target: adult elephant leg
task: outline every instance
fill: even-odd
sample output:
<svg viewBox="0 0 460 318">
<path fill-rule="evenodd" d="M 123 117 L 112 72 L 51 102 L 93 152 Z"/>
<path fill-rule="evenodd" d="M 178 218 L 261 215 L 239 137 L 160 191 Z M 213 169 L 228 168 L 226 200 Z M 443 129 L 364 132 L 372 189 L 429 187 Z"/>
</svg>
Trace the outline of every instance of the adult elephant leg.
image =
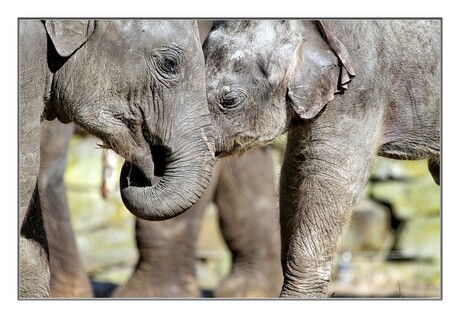
<svg viewBox="0 0 460 318">
<path fill-rule="evenodd" d="M 50 297 L 86 298 L 93 297 L 93 291 L 88 277 L 81 261 L 72 226 L 67 202 L 66 189 L 64 182 L 64 174 L 67 161 L 67 154 L 70 140 L 74 131 L 74 125 L 64 125 L 56 120 L 51 122 L 42 122 L 41 141 L 41 159 L 38 183 L 50 254 Z"/>
<path fill-rule="evenodd" d="M 200 292 L 195 273 L 195 267 L 196 259 L 195 255 L 197 239 L 206 206 L 212 199 L 217 180 L 214 176 L 218 174 L 218 168 L 216 164 L 210 185 L 200 199 L 186 212 L 174 218 L 162 221 L 150 221 L 136 218 L 136 242 L 139 255 L 138 261 L 132 275 L 126 283 L 115 291 L 112 297 L 200 297 Z"/>
<path fill-rule="evenodd" d="M 19 119 L 18 125 L 20 130 L 19 139 L 19 261 L 19 298 L 44 298 L 49 296 L 49 268 L 48 249 L 37 185 L 40 157 L 40 117 L 44 108 L 43 94 L 46 90 L 47 71 L 46 66 L 46 52 L 37 48 L 46 48 L 46 34 L 42 28 L 40 20 L 27 20 L 21 22 L 19 26 Z M 34 50 L 28 49 L 31 42 L 38 47 Z"/>
<path fill-rule="evenodd" d="M 294 129 L 289 132 L 286 152 L 281 174 L 280 195 L 280 218 L 282 249 L 282 260 L 284 279 L 281 297 L 300 297 L 317 298 L 326 296 L 334 259 L 341 240 L 349 223 L 353 208 L 363 190 L 368 179 L 376 150 L 382 114 L 363 111 L 360 115 L 354 117 L 344 111 L 344 104 L 336 110 L 333 104 L 328 106 L 324 112 L 311 123 Z"/>
<path fill-rule="evenodd" d="M 280 246 L 279 225 L 277 213 L 274 168 L 271 148 L 257 148 L 249 151 L 240 157 L 222 160 L 220 179 L 216 193 L 216 202 L 218 206 L 220 226 L 225 241 L 232 254 L 232 266 L 231 273 L 217 287 L 215 291 L 215 297 L 236 297 L 240 298 L 277 297 L 280 293 L 282 282 L 282 275 L 280 259 Z"/>
</svg>

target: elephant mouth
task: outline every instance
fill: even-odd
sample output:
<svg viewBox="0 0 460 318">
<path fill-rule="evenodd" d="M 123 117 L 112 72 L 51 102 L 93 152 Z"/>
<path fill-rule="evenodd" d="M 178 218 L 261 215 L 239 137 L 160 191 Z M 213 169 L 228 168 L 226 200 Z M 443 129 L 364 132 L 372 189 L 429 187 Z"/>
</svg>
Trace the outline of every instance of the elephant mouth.
<svg viewBox="0 0 460 318">
<path fill-rule="evenodd" d="M 216 147 L 215 156 L 218 158 L 229 156 L 237 156 L 243 154 L 247 150 L 254 147 L 267 145 L 270 142 L 260 142 L 254 138 L 249 136 L 243 136 L 237 135 L 230 138 L 226 143 L 220 142 L 222 143 L 216 142 Z"/>
</svg>

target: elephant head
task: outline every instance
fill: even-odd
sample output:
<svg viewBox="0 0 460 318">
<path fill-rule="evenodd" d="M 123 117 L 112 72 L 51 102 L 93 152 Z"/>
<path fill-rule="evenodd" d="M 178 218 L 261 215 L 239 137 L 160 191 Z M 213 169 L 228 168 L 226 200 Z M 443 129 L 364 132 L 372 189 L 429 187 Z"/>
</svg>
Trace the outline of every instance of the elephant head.
<svg viewBox="0 0 460 318">
<path fill-rule="evenodd" d="M 191 207 L 204 191 L 209 182 L 214 161 L 214 147 L 213 130 L 206 102 L 204 63 L 196 21 L 190 20 L 109 20 L 90 21 L 76 20 L 45 20 L 44 24 L 48 35 L 48 61 L 52 76 L 44 117 L 50 120 L 57 117 L 61 122 L 67 123 L 72 121 L 90 133 L 100 138 L 107 147 L 111 148 L 126 159 L 120 177 L 120 186 L 123 202 L 133 214 L 143 219 L 158 220 L 171 218 Z M 153 183 L 154 174 L 162 177 L 158 183 Z"/>
<path fill-rule="evenodd" d="M 216 154 L 222 156 L 244 150 L 249 147 L 268 143 L 281 134 L 300 119 L 307 120 L 314 118 L 333 97 L 335 93 L 343 92 L 354 73 L 345 47 L 325 27 L 320 21 L 228 20 L 215 23 L 203 46 L 206 67 L 208 103 L 216 130 Z"/>
</svg>

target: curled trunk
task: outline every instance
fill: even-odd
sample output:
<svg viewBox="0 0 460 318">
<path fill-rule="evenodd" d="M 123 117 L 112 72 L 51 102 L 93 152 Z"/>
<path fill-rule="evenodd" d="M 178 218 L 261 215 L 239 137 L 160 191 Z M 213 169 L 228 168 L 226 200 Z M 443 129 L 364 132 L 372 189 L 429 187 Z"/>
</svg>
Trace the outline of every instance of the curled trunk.
<svg viewBox="0 0 460 318">
<path fill-rule="evenodd" d="M 159 182 L 154 184 L 152 178 L 148 177 L 148 173 L 131 163 L 125 162 L 120 175 L 120 186 L 121 196 L 126 207 L 137 217 L 148 220 L 165 220 L 176 216 L 182 213 L 192 206 L 203 194 L 211 179 L 211 173 L 215 162 L 214 151 L 214 140 L 202 131 L 201 135 L 187 140 L 182 140 L 178 151 L 171 153 L 166 153 L 164 166 L 160 169 L 156 166 L 163 165 L 155 159 L 155 170 L 162 170 L 162 177 Z M 156 155 L 154 150 L 151 155 Z"/>
</svg>

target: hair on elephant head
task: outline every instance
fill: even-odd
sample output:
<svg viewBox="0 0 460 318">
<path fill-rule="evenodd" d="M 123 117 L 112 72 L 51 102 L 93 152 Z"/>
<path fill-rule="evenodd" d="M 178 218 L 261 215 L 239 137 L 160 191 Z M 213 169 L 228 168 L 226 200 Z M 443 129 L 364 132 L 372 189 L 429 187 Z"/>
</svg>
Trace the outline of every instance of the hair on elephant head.
<svg viewBox="0 0 460 318">
<path fill-rule="evenodd" d="M 192 20 L 111 20 L 88 21 L 84 20 L 45 20 L 44 24 L 49 40 L 48 63 L 53 72 L 50 91 L 44 115 L 49 121 L 56 117 L 64 123 L 74 122 L 84 129 L 102 139 L 106 147 L 111 148 L 126 159 L 120 178 L 121 192 L 124 203 L 132 213 L 141 218 L 154 220 L 170 218 L 187 209 L 200 197 L 209 182 L 214 160 L 214 145 L 212 128 L 205 95 L 204 62 L 196 22 Z M 158 184 L 152 185 L 154 174 L 164 177 Z"/>
<path fill-rule="evenodd" d="M 216 22 L 204 45 L 208 80 L 207 89 L 209 106 L 219 134 L 216 141 L 216 150 L 219 155 L 226 154 L 243 149 L 249 146 L 265 144 L 286 131 L 294 114 L 303 119 L 310 119 L 316 116 L 327 103 L 333 99 L 335 93 L 344 91 L 354 72 L 347 51 L 341 42 L 328 31 L 321 21 L 306 22 L 263 20 L 233 20 Z"/>
</svg>

